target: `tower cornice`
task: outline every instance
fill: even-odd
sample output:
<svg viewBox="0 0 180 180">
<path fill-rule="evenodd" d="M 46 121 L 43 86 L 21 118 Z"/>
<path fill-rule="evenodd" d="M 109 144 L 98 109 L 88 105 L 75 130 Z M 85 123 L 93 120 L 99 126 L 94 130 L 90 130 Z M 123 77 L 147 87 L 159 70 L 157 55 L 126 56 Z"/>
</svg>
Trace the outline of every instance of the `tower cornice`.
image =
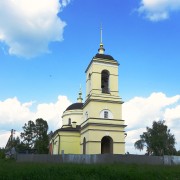
<svg viewBox="0 0 180 180">
<path fill-rule="evenodd" d="M 93 58 L 86 69 L 85 72 L 86 73 L 92 64 L 93 63 L 99 63 L 109 65 L 119 66 L 120 65 L 117 60 L 111 59 L 105 58 L 107 59 L 103 58 L 97 58 L 95 55 Z M 113 56 L 108 55 L 104 55 L 106 58 L 106 56 L 111 57 Z"/>
</svg>

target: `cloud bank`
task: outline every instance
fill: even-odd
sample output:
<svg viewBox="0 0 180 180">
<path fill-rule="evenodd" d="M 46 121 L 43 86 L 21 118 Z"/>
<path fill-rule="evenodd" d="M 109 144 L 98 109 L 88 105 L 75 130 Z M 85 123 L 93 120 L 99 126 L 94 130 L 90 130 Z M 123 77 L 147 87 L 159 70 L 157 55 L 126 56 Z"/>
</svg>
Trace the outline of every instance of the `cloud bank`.
<svg viewBox="0 0 180 180">
<path fill-rule="evenodd" d="M 138 12 L 144 16 L 151 21 L 159 21 L 167 19 L 170 17 L 170 13 L 180 10 L 180 0 L 141 0 L 140 7 L 138 8 Z"/>
<path fill-rule="evenodd" d="M 146 127 L 152 127 L 152 122 L 155 121 L 161 120 L 165 120 L 168 127 L 175 136 L 177 144 L 176 143 L 176 147 L 179 151 L 180 149 L 180 131 L 179 133 L 180 125 L 180 95 L 178 95 L 171 97 L 167 97 L 164 93 L 158 92 L 160 93 L 153 93 L 148 97 L 135 97 L 129 101 L 123 104 L 123 120 L 124 118 L 127 125 L 128 125 L 126 129 L 127 133 L 126 142 L 126 150 L 131 153 L 140 153 L 140 151 L 134 149 L 134 142 L 138 140 L 140 135 L 145 131 L 146 131 Z"/>
<path fill-rule="evenodd" d="M 126 141 L 126 152 L 133 154 L 138 154 L 143 153 L 138 150 L 134 150 L 134 142 L 139 139 L 139 136 L 145 131 L 147 126 L 151 128 L 153 120 L 165 120 L 168 127 L 175 136 L 177 144 L 176 145 L 177 150 L 180 150 L 180 112 L 180 95 L 169 97 L 165 94 L 161 92 L 151 93 L 148 97 L 135 97 L 128 101 L 123 104 L 123 119 L 125 119 L 126 129 L 127 134 Z M 55 130 L 61 127 L 62 123 L 61 118 L 63 112 L 71 103 L 69 99 L 65 96 L 58 96 L 56 102 L 46 103 L 27 102 L 23 103 L 16 97 L 7 99 L 3 101 L 0 101 L 0 148 L 5 146 L 10 134 L 10 130 L 13 129 L 17 130 L 17 133 L 22 131 L 22 126 L 29 120 L 35 120 L 38 118 L 42 118 L 47 120 L 49 126 L 49 130 Z"/>
<path fill-rule="evenodd" d="M 49 130 L 53 130 L 53 131 L 61 127 L 62 123 L 61 118 L 61 116 L 63 112 L 71 103 L 66 96 L 58 96 L 57 102 L 53 103 L 49 103 L 37 104 L 36 107 L 35 111 L 32 111 L 31 108 L 34 104 L 34 102 L 30 102 L 22 103 L 16 97 L 7 99 L 3 101 L 0 101 L 0 147 L 4 147 L 5 146 L 10 135 L 10 129 L 14 129 L 18 132 L 22 131 L 22 126 L 30 120 L 34 121 L 38 118 L 42 118 L 47 121 L 49 126 Z"/>
<path fill-rule="evenodd" d="M 62 11 L 64 7 L 65 7 L 69 4 L 70 0 L 38 0 L 0 0 L 0 41 L 7 45 L 9 49 L 9 54 L 29 58 L 36 56 L 42 53 L 47 53 L 51 51 L 48 48 L 49 43 L 55 41 L 63 41 L 63 33 L 66 23 L 58 17 L 58 13 Z"/>
</svg>

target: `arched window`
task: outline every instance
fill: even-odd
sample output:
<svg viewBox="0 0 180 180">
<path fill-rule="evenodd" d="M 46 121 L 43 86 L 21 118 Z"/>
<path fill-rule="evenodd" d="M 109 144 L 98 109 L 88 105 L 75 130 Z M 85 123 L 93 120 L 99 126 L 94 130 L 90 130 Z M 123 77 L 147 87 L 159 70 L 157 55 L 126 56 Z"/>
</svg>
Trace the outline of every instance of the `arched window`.
<svg viewBox="0 0 180 180">
<path fill-rule="evenodd" d="M 104 110 L 100 111 L 100 118 L 103 119 L 113 119 L 113 115 L 111 111 L 107 109 L 102 109 Z"/>
<path fill-rule="evenodd" d="M 71 125 L 71 118 L 69 118 L 68 121 L 68 125 Z"/>
<path fill-rule="evenodd" d="M 102 93 L 110 93 L 109 90 L 109 72 L 107 70 L 103 70 L 101 74 L 101 83 Z"/>
<path fill-rule="evenodd" d="M 108 111 L 104 111 L 104 118 L 107 119 L 109 118 L 108 113 Z"/>
<path fill-rule="evenodd" d="M 88 90 L 90 94 L 91 88 L 91 74 L 89 74 L 88 79 L 89 83 L 88 81 Z"/>
<path fill-rule="evenodd" d="M 88 112 L 86 112 L 85 115 L 85 120 L 89 119 L 88 118 Z"/>
</svg>

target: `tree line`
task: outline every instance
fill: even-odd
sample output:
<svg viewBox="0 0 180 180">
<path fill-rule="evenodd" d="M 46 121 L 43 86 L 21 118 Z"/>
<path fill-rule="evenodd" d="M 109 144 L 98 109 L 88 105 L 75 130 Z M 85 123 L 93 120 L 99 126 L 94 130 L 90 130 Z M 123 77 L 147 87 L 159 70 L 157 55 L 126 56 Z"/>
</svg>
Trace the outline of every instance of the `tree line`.
<svg viewBox="0 0 180 180">
<path fill-rule="evenodd" d="M 15 148 L 16 152 L 22 153 L 26 153 L 31 152 L 41 154 L 47 154 L 49 150 L 49 137 L 47 131 L 48 133 L 48 125 L 47 121 L 42 119 L 43 118 L 37 118 L 34 123 L 31 119 L 27 123 L 26 122 L 22 128 L 23 130 L 20 135 L 20 137 L 18 137 L 11 139 L 7 148 L 7 149 L 12 150 L 10 149 Z"/>
</svg>

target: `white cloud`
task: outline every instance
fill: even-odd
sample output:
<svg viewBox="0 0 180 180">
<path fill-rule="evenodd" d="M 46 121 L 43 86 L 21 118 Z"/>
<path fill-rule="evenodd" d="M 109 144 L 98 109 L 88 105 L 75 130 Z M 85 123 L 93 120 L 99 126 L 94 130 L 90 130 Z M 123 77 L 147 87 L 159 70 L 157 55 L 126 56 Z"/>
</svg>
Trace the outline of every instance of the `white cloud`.
<svg viewBox="0 0 180 180">
<path fill-rule="evenodd" d="M 8 131 L 0 130 L 0 148 L 4 148 L 5 147 L 8 140 L 11 134 L 11 130 Z M 20 133 L 16 131 L 14 135 L 14 137 L 15 137 L 19 136 L 20 138 Z"/>
<path fill-rule="evenodd" d="M 180 104 L 174 107 L 171 107 L 166 109 L 164 115 L 164 119 L 166 120 L 168 127 L 171 127 L 171 132 L 175 135 L 178 149 L 180 150 L 180 130 L 179 132 L 180 126 Z"/>
<path fill-rule="evenodd" d="M 46 104 L 48 103 L 40 104 L 37 107 L 37 111 L 33 119 L 42 118 L 46 120 L 47 120 L 48 124 L 50 124 L 51 129 L 56 130 L 56 129 L 61 127 L 62 123 L 61 121 L 61 117 L 64 111 L 71 103 L 66 96 L 58 96 L 58 99 L 56 103 L 52 103 Z"/>
<path fill-rule="evenodd" d="M 177 11 L 180 10 L 180 0 L 141 0 L 141 3 L 139 9 L 138 7 L 138 11 L 141 15 L 142 14 L 148 19 L 152 21 L 157 21 L 164 20 L 169 18 L 171 12 Z"/>
<path fill-rule="evenodd" d="M 125 139 L 126 143 L 125 148 L 126 146 L 126 152 L 128 152 L 132 154 L 132 153 L 135 154 L 145 154 L 146 151 L 145 150 L 141 151 L 138 150 L 134 148 L 134 141 L 135 143 L 138 139 L 137 136 L 138 138 L 140 134 L 138 133 L 146 131 L 146 130 L 145 126 L 144 128 L 135 129 L 130 131 L 129 130 Z"/>
<path fill-rule="evenodd" d="M 11 130 L 15 126 L 17 127 L 23 123 L 25 119 L 30 120 L 28 119 L 33 117 L 33 113 L 29 110 L 29 108 L 32 104 L 32 102 L 24 103 L 24 104 L 19 101 L 15 96 L 14 98 L 10 98 L 5 100 L 6 101 L 0 101 L 0 125 L 1 129 L 11 128 Z"/>
<path fill-rule="evenodd" d="M 167 108 L 165 112 L 165 116 L 167 120 L 168 118 L 168 120 L 172 118 L 174 119 L 178 119 L 180 116 L 180 105 L 175 106 L 177 107 L 171 108 Z"/>
<path fill-rule="evenodd" d="M 71 104 L 71 103 L 66 96 L 58 96 L 57 102 L 53 103 L 47 103 L 39 104 L 37 105 L 37 109 L 35 111 L 31 111 L 31 108 L 33 104 L 33 102 L 31 102 L 21 103 L 16 97 L 7 99 L 4 101 L 0 101 L 0 125 L 1 129 L 0 134 L 0 147 L 4 147 L 6 144 L 10 134 L 10 129 L 14 129 L 18 132 L 22 131 L 22 126 L 30 120 L 34 121 L 38 118 L 42 118 L 47 121 L 49 126 L 49 130 L 55 130 L 61 127 L 62 123 L 61 120 L 61 116 L 66 107 Z"/>
<path fill-rule="evenodd" d="M 63 33 L 66 23 L 60 19 L 57 15 L 65 6 L 67 6 L 70 0 L 61 0 L 63 1 L 55 0 L 0 0 L 0 41 L 6 44 L 9 48 L 9 52 L 10 54 L 24 57 L 28 58 L 36 56 L 39 54 L 49 52 L 48 45 L 50 42 L 57 41 L 63 41 Z"/>
<path fill-rule="evenodd" d="M 10 131 L 6 131 L 0 130 L 0 148 L 5 147 L 10 135 Z"/>
<path fill-rule="evenodd" d="M 123 119 L 125 119 L 125 123 L 128 125 L 126 129 L 127 132 L 126 145 L 127 143 L 126 150 L 132 153 L 137 153 L 134 148 L 134 142 L 139 139 L 139 137 L 144 131 L 147 126 L 152 128 L 152 122 L 156 120 L 165 120 L 168 127 L 175 136 L 177 143 L 178 149 L 180 149 L 180 135 L 179 131 L 180 125 L 178 122 L 180 119 L 180 95 L 178 95 L 171 97 L 167 97 L 165 94 L 161 93 L 153 93 L 148 97 L 136 97 L 127 102 L 123 104 Z"/>
</svg>

